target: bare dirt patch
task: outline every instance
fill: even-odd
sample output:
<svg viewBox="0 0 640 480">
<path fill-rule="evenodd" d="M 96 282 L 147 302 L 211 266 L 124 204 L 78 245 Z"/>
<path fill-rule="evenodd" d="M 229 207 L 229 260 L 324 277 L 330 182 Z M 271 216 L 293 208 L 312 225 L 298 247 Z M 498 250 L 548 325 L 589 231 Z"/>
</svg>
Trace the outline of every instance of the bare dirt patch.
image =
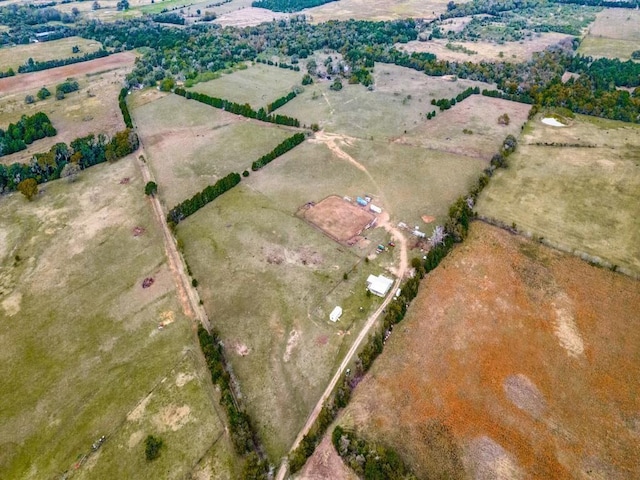
<svg viewBox="0 0 640 480">
<path fill-rule="evenodd" d="M 327 434 L 316 448 L 313 455 L 306 464 L 297 477 L 301 480 L 321 480 L 330 479 L 355 480 L 358 478 L 353 471 L 346 466 L 335 450 L 328 435 Z"/>
<path fill-rule="evenodd" d="M 309 204 L 301 209 L 297 214 L 310 224 L 324 232 L 329 237 L 338 242 L 343 243 L 359 234 L 375 219 L 375 215 L 361 207 L 355 205 L 337 196 L 331 196 L 314 205 Z"/>
<path fill-rule="evenodd" d="M 141 419 L 145 411 L 148 404 L 152 397 L 152 394 L 148 394 L 127 416 L 127 420 L 132 421 L 137 421 Z"/>
<path fill-rule="evenodd" d="M 191 409 L 187 404 L 179 407 L 175 405 L 171 405 L 162 409 L 158 414 L 153 417 L 153 421 L 160 429 L 164 430 L 169 429 L 175 432 L 181 428 L 189 422 Z"/>
<path fill-rule="evenodd" d="M 254 26 L 259 24 L 290 17 L 288 16 L 290 15 L 282 13 L 260 8 L 249 7 L 229 12 L 218 16 L 214 23 L 221 25 L 225 27 L 229 26 L 242 28 L 243 27 Z"/>
<path fill-rule="evenodd" d="M 7 316 L 11 317 L 19 313 L 22 297 L 22 293 L 17 291 L 16 291 L 3 300 L 1 305 L 5 312 Z"/>
<path fill-rule="evenodd" d="M 427 215 L 423 215 L 421 218 L 424 223 L 429 224 L 435 221 L 437 219 L 433 216 Z"/>
<path fill-rule="evenodd" d="M 196 377 L 193 374 L 189 373 L 184 373 L 182 372 L 177 375 L 176 380 L 176 386 L 180 388 L 187 384 L 188 383 Z"/>
<path fill-rule="evenodd" d="M 589 475 L 593 466 L 602 478 L 634 478 L 640 475 L 636 452 L 640 449 L 637 420 L 640 409 L 640 387 L 635 380 L 640 374 L 640 292 L 637 280 L 592 266 L 576 258 L 481 223 L 473 223 L 469 238 L 446 259 L 443 264 L 426 278 L 403 323 L 395 328 L 382 355 L 356 390 L 341 424 L 394 447 L 411 465 L 418 477 L 448 472 L 450 478 L 566 478 Z M 583 342 L 584 352 L 578 356 L 568 355 L 567 347 L 558 340 L 555 325 L 560 307 L 569 312 Z M 434 422 L 448 435 L 433 436 L 430 429 Z M 450 461 L 457 454 L 462 463 Z M 430 443 L 427 438 L 441 439 Z"/>
<path fill-rule="evenodd" d="M 296 348 L 299 342 L 300 338 L 300 333 L 296 330 L 292 330 L 289 335 L 286 346 L 285 352 L 283 356 L 283 361 L 288 362 L 294 349 Z"/>
</svg>

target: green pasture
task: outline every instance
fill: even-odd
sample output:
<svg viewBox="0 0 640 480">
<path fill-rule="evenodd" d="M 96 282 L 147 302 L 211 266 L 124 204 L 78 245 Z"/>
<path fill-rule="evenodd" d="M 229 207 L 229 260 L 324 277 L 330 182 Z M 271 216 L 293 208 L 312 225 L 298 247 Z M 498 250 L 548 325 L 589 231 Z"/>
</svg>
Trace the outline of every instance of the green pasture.
<svg viewBox="0 0 640 480">
<path fill-rule="evenodd" d="M 31 58 L 35 61 L 42 61 L 55 60 L 81 56 L 90 53 L 97 51 L 102 47 L 100 42 L 75 36 L 44 42 L 26 44 L 0 48 L 0 71 L 5 71 L 12 67 L 17 75 L 18 67 L 26 63 Z M 81 50 L 77 53 L 72 53 L 72 46 L 78 46 Z"/>
</svg>

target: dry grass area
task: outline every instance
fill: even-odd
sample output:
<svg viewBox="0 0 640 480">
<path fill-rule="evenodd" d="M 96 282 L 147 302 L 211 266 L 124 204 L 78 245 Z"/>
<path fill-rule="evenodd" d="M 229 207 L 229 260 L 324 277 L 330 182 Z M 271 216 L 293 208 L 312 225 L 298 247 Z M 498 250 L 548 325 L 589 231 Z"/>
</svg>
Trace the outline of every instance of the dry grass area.
<svg viewBox="0 0 640 480">
<path fill-rule="evenodd" d="M 358 388 L 340 422 L 370 438 L 395 448 L 421 478 L 594 478 L 623 479 L 640 477 L 637 453 L 640 449 L 640 314 L 640 283 L 622 275 L 594 267 L 576 258 L 481 223 L 473 223 L 468 240 L 455 250 L 424 282 L 403 323 L 395 329 L 383 353 Z M 309 462 L 315 466 L 320 451 Z"/>
<path fill-rule="evenodd" d="M 228 26 L 241 28 L 245 27 L 254 26 L 266 22 L 270 22 L 274 20 L 285 19 L 290 15 L 261 8 L 248 7 L 228 12 L 219 16 L 214 22 L 224 27 Z"/>
<path fill-rule="evenodd" d="M 499 150 L 500 146 L 507 135 L 511 134 L 517 137 L 523 124 L 526 122 L 530 106 L 525 104 L 478 95 L 473 95 L 448 110 L 440 112 L 438 107 L 431 106 L 437 113 L 434 119 L 424 122 L 404 135 L 397 138 L 394 142 L 402 144 L 414 145 L 477 158 L 488 159 Z M 500 125 L 497 118 L 506 113 L 510 119 L 509 125 Z"/>
<path fill-rule="evenodd" d="M 637 125 L 578 115 L 567 127 L 554 127 L 543 124 L 538 116 L 526 126 L 516 153 L 510 157 L 510 167 L 497 173 L 488 187 L 482 193 L 478 202 L 478 212 L 485 217 L 497 219 L 509 225 L 515 223 L 519 231 L 544 238 L 545 242 L 595 261 L 617 266 L 632 275 L 640 275 L 640 224 L 637 220 L 640 202 L 640 131 Z"/>
<path fill-rule="evenodd" d="M 18 76 L 10 78 L 0 79 L 0 89 L 5 80 L 24 79 L 24 85 L 16 84 L 13 91 L 0 97 L 0 128 L 5 128 L 9 123 L 18 121 L 23 114 L 32 115 L 39 111 L 47 114 L 58 132 L 56 136 L 39 140 L 30 145 L 27 149 L 7 156 L 0 157 L 0 163 L 9 164 L 16 162 L 28 163 L 34 153 L 48 151 L 50 147 L 59 142 L 67 143 L 79 137 L 94 133 L 104 133 L 109 135 L 126 128 L 118 104 L 118 95 L 135 56 L 127 52 L 92 61 Z M 54 98 L 55 85 L 70 77 L 78 81 L 81 90 L 66 95 L 65 99 L 59 101 Z M 35 96 L 38 90 L 45 84 L 52 94 L 50 98 L 28 105 L 23 100 L 27 94 Z M 33 81 L 31 76 L 36 76 L 42 83 Z M 105 66 L 104 60 L 110 60 Z M 74 67 L 73 71 L 65 70 Z"/>
<path fill-rule="evenodd" d="M 432 19 L 445 12 L 447 1 L 443 0 L 431 0 L 427 1 L 415 0 L 341 0 L 301 11 L 314 23 L 320 23 L 332 20 L 347 20 L 351 19 L 380 21 L 407 18 L 421 18 Z"/>
<path fill-rule="evenodd" d="M 312 225 L 319 229 L 331 238 L 339 242 L 345 242 L 357 235 L 368 225 L 372 222 L 375 216 L 363 207 L 357 206 L 337 196 L 331 196 L 314 205 L 309 205 L 301 209 L 299 215 Z"/>
<path fill-rule="evenodd" d="M 62 59 L 81 56 L 87 53 L 95 52 L 101 48 L 101 44 L 94 40 L 90 40 L 75 36 L 67 38 L 45 42 L 14 46 L 7 48 L 0 48 L 0 71 L 6 71 L 11 66 L 17 74 L 18 66 L 25 64 L 30 57 L 35 61 L 42 61 Z M 80 49 L 80 53 L 72 53 L 72 47 L 77 45 Z"/>
<path fill-rule="evenodd" d="M 598 13 L 595 21 L 590 27 L 578 50 L 580 54 L 598 57 L 604 57 L 619 58 L 623 60 L 628 60 L 632 51 L 640 49 L 640 10 L 607 8 Z"/>
<path fill-rule="evenodd" d="M 434 39 L 428 42 L 412 41 L 405 44 L 396 44 L 397 49 L 410 53 L 417 52 L 428 52 L 436 55 L 438 59 L 450 61 L 470 61 L 475 63 L 483 61 L 494 62 L 504 61 L 509 62 L 521 62 L 529 60 L 535 52 L 542 51 L 548 47 L 573 37 L 563 34 L 550 32 L 548 33 L 539 33 L 522 41 L 516 42 L 508 42 L 501 44 L 483 41 L 472 42 L 468 41 L 459 41 L 451 42 L 456 47 L 460 47 L 477 53 L 472 54 L 459 50 L 453 50 L 445 46 L 450 43 L 448 39 Z"/>
</svg>

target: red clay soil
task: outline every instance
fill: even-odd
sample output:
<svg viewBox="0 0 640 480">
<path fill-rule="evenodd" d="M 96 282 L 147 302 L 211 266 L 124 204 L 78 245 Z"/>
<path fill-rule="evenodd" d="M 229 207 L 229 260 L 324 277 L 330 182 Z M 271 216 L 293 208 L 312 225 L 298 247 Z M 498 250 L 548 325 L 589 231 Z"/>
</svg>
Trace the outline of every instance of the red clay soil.
<svg viewBox="0 0 640 480">
<path fill-rule="evenodd" d="M 395 329 L 381 357 L 357 389 L 341 422 L 376 440 L 394 447 L 421 477 L 431 475 L 453 478 L 596 478 L 617 479 L 640 478 L 640 282 L 588 264 L 572 256 L 562 254 L 490 226 L 474 222 L 469 239 L 424 280 L 419 293 L 403 323 Z"/>
<path fill-rule="evenodd" d="M 125 66 L 133 66 L 136 56 L 134 52 L 121 52 L 106 57 L 59 67 L 25 74 L 19 74 L 15 76 L 0 79 L 0 93 L 7 94 L 29 90 L 36 90 L 44 85 L 49 85 L 57 82 L 61 82 L 68 78 L 117 68 Z"/>
</svg>

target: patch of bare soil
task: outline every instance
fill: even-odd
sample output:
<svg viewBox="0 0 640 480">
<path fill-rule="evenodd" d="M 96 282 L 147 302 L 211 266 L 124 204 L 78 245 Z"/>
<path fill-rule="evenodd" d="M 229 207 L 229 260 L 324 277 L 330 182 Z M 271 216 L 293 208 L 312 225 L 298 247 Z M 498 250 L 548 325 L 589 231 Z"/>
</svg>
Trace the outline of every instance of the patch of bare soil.
<svg viewBox="0 0 640 480">
<path fill-rule="evenodd" d="M 374 221 L 375 215 L 363 208 L 355 205 L 337 196 L 330 196 L 316 204 L 308 204 L 298 212 L 299 216 L 337 242 L 347 242 L 354 237 L 358 235 L 369 225 Z"/>
<path fill-rule="evenodd" d="M 329 479 L 352 480 L 357 480 L 357 475 L 345 465 L 331 443 L 330 436 L 325 435 L 312 456 L 298 475 L 297 478 L 301 480 L 322 480 Z"/>
<path fill-rule="evenodd" d="M 289 17 L 289 15 L 260 8 L 248 7 L 222 14 L 217 17 L 214 23 L 224 26 L 245 27 L 258 25 L 262 23 Z"/>
<path fill-rule="evenodd" d="M 152 396 L 151 392 L 150 394 L 143 399 L 127 416 L 127 421 L 137 421 L 141 419 Z"/>
<path fill-rule="evenodd" d="M 433 216 L 425 215 L 422 215 L 421 220 L 427 224 L 429 224 L 435 221 L 437 219 Z"/>
<path fill-rule="evenodd" d="M 153 417 L 153 421 L 156 426 L 163 431 L 169 429 L 173 431 L 177 431 L 189 422 L 190 418 L 190 408 L 187 404 L 179 407 L 175 405 L 171 405 L 162 409 L 158 414 Z"/>
<path fill-rule="evenodd" d="M 300 333 L 296 330 L 292 330 L 289 335 L 284 355 L 283 356 L 283 361 L 288 362 L 294 349 L 296 348 L 300 340 Z"/>
<path fill-rule="evenodd" d="M 243 357 L 248 355 L 251 351 L 249 347 L 246 345 L 242 343 L 238 342 L 235 346 L 234 350 L 238 355 Z"/>
<path fill-rule="evenodd" d="M 640 413 L 640 282 L 606 270 L 493 227 L 474 221 L 469 238 L 423 281 L 418 295 L 403 322 L 395 328 L 381 357 L 358 387 L 340 422 L 396 449 L 420 477 L 477 478 L 640 478 Z"/>
</svg>

